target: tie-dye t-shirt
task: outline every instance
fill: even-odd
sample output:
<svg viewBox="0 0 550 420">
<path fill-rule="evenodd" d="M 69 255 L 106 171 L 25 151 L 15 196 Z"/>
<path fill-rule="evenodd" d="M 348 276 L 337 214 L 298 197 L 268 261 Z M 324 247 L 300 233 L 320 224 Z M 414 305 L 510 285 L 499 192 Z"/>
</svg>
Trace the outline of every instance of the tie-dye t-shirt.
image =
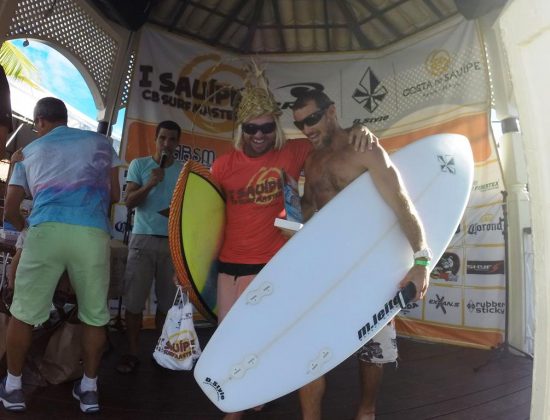
<svg viewBox="0 0 550 420">
<path fill-rule="evenodd" d="M 107 138 L 95 132 L 60 126 L 33 142 L 23 149 L 24 160 L 16 164 L 9 184 L 22 186 L 34 199 L 33 208 L 28 220 L 30 227 L 45 222 L 57 222 L 99 228 L 109 233 L 110 180 L 111 168 L 122 164 Z"/>
</svg>

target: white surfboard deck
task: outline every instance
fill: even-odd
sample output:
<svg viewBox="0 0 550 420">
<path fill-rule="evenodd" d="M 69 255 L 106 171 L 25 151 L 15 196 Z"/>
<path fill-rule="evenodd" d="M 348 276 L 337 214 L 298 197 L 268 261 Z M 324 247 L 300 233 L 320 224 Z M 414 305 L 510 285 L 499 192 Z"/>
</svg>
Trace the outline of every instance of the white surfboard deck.
<svg viewBox="0 0 550 420">
<path fill-rule="evenodd" d="M 197 383 L 217 407 L 225 412 L 235 412 L 265 403 L 295 390 L 326 373 L 351 355 L 377 333 L 400 309 L 396 297 L 398 284 L 412 265 L 412 250 L 401 230 L 393 212 L 376 190 L 369 175 L 365 173 L 350 184 L 315 215 L 268 263 L 238 300 L 214 334 L 199 359 L 194 372 Z M 468 140 L 461 135 L 446 134 L 427 137 L 403 148 L 391 156 L 423 221 L 428 243 L 434 253 L 435 263 L 441 257 L 457 228 L 468 200 L 473 178 L 473 158 Z"/>
</svg>

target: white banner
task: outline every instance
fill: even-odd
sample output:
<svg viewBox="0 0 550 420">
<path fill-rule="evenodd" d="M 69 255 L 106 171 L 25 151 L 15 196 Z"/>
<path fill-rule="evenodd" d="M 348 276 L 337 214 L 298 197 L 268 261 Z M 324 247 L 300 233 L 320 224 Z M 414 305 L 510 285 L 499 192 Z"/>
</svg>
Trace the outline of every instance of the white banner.
<svg viewBox="0 0 550 420">
<path fill-rule="evenodd" d="M 475 23 L 458 19 L 451 25 L 424 35 L 424 39 L 415 37 L 383 53 L 378 52 L 327 54 L 312 54 L 296 56 L 262 56 L 256 58 L 266 70 L 272 91 L 284 111 L 283 124 L 290 134 L 298 134 L 292 123 L 291 107 L 301 89 L 322 88 L 336 102 L 342 124 L 349 127 L 354 121 L 364 122 L 379 135 L 393 135 L 407 132 L 416 127 L 426 127 L 429 122 L 440 121 L 443 113 L 485 110 L 488 100 L 488 88 L 487 73 Z M 242 68 L 247 59 L 216 50 L 145 26 L 141 32 L 139 50 L 132 83 L 122 146 L 123 155 L 128 160 L 147 153 L 149 140 L 140 135 L 140 130 L 130 128 L 137 122 L 150 126 L 167 119 L 177 121 L 190 136 L 183 136 L 184 143 L 178 153 L 180 160 L 194 159 L 209 166 L 219 151 L 214 140 L 231 139 L 233 132 L 233 107 L 238 90 L 242 87 L 244 75 Z M 132 144 L 141 141 L 144 145 Z"/>
<path fill-rule="evenodd" d="M 502 200 L 502 179 L 495 151 L 489 136 L 489 81 L 482 41 L 475 22 L 458 18 L 381 51 L 360 53 L 273 55 L 254 57 L 265 70 L 272 90 L 283 111 L 282 123 L 289 136 L 302 136 L 293 126 L 291 107 L 301 90 L 314 88 L 323 89 L 335 102 L 342 125 L 349 126 L 354 122 L 364 122 L 378 135 L 387 150 L 392 151 L 427 135 L 445 132 L 463 134 L 469 138 L 476 164 L 475 179 L 467 211 L 447 251 L 434 268 L 431 287 L 425 300 L 408 306 L 398 324 L 401 332 L 422 338 L 486 346 L 497 345 L 502 335 L 501 297 L 504 284 L 504 256 Z M 184 128 L 176 158 L 180 160 L 194 159 L 209 167 L 215 158 L 231 149 L 234 128 L 233 107 L 245 76 L 242 70 L 248 58 L 220 51 L 146 26 L 142 29 L 127 113 L 122 148 L 126 162 L 154 151 L 154 130 L 158 122 L 168 119 L 178 122 Z M 123 211 L 117 215 L 117 227 L 123 227 Z M 484 318 L 484 308 L 493 308 L 494 301 L 497 309 Z"/>
</svg>

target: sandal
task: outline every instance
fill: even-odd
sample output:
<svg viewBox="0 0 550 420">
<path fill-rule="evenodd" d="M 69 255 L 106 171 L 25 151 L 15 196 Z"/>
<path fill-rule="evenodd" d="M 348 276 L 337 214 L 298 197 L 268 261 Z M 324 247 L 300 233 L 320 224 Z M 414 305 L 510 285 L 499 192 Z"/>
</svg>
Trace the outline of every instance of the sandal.
<svg viewBox="0 0 550 420">
<path fill-rule="evenodd" d="M 140 361 L 136 355 L 126 354 L 120 357 L 118 364 L 117 362 L 116 369 L 118 373 L 125 374 L 129 374 L 134 372 L 140 364 Z"/>
</svg>

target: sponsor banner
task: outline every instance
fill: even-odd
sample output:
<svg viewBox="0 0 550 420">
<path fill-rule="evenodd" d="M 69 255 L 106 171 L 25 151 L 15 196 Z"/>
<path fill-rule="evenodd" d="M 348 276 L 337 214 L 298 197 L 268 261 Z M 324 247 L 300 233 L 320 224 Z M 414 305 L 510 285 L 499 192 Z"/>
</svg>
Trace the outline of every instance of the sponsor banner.
<svg viewBox="0 0 550 420">
<path fill-rule="evenodd" d="M 476 168 L 474 175 L 474 180 L 468 205 L 471 207 L 486 205 L 488 203 L 502 203 L 503 199 L 502 191 L 504 190 L 500 169 L 498 161 L 494 160 Z"/>
<path fill-rule="evenodd" d="M 335 101 L 342 124 L 347 127 L 355 121 L 363 122 L 380 135 L 384 134 L 384 130 L 401 126 L 400 134 L 427 127 L 430 119 L 432 124 L 441 122 L 441 112 L 459 108 L 468 112 L 485 110 L 489 99 L 489 85 L 483 52 L 475 22 L 459 20 L 445 27 L 425 34 L 423 39 L 416 37 L 413 43 L 381 53 L 374 52 L 296 56 L 262 56 L 257 58 L 266 69 L 271 88 L 283 111 L 282 123 L 285 128 L 296 133 L 290 109 L 299 91 L 313 87 L 324 89 Z M 131 130 L 132 124 L 137 122 L 153 126 L 162 120 L 173 119 L 184 128 L 183 143 L 192 149 L 207 147 L 197 142 L 212 141 L 208 147 L 218 154 L 214 145 L 217 141 L 230 140 L 233 135 L 233 108 L 245 77 L 243 66 L 245 59 L 144 26 L 141 32 L 139 50 L 131 87 L 122 147 L 123 156 L 128 162 L 135 157 L 146 155 L 153 139 L 141 135 L 141 124 Z"/>
<path fill-rule="evenodd" d="M 495 329 L 503 330 L 505 326 L 505 311 L 506 307 L 505 296 L 505 290 L 487 290 L 470 288 L 466 288 L 464 296 L 464 322 L 465 326 L 472 327 L 490 329 L 497 330 Z"/>
<path fill-rule="evenodd" d="M 122 241 L 124 238 L 124 233 L 126 228 L 127 216 L 128 211 L 126 205 L 119 203 L 117 203 L 112 206 L 111 220 L 112 224 L 112 233 L 113 238 Z"/>
<path fill-rule="evenodd" d="M 462 325 L 462 288 L 447 287 L 443 287 L 436 285 L 432 285 L 428 290 L 425 298 L 424 298 L 425 310 L 424 320 L 446 324 L 459 326 Z"/>
<path fill-rule="evenodd" d="M 180 138 L 180 144 L 176 149 L 174 155 L 174 159 L 184 162 L 191 160 L 197 161 L 207 167 L 210 167 L 216 157 L 231 150 L 232 146 L 231 141 L 210 138 L 196 134 L 191 134 L 183 132 Z M 154 154 L 155 150 L 155 145 L 154 141 L 156 128 L 156 124 L 152 124 L 139 121 L 127 122 L 127 131 L 131 140 L 127 145 L 125 149 L 125 161 L 130 162 L 136 158 Z"/>
<path fill-rule="evenodd" d="M 415 320 L 402 317 L 397 317 L 395 320 L 397 330 L 399 331 L 400 336 L 410 337 L 419 339 L 478 348 L 493 349 L 502 344 L 504 338 L 502 332 L 478 328 L 455 327 L 451 328 L 449 326 Z"/>
<path fill-rule="evenodd" d="M 432 284 L 444 284 L 456 286 L 460 286 L 463 284 L 464 272 L 463 256 L 464 250 L 460 248 L 456 249 L 448 248 L 434 267 L 430 275 L 430 280 Z"/>
<path fill-rule="evenodd" d="M 332 98 L 336 100 L 340 120 L 347 126 L 355 122 L 365 123 L 379 135 L 388 135 L 385 131 L 391 129 L 392 133 L 399 134 L 427 126 L 427 122 L 440 123 L 442 113 L 458 107 L 470 106 L 477 110 L 484 109 L 488 103 L 488 82 L 484 56 L 475 23 L 462 20 L 453 26 L 425 35 L 424 39 L 418 38 L 414 41 L 383 52 L 366 52 L 362 54 L 341 54 L 332 57 L 311 55 L 300 57 L 300 62 L 281 56 L 265 58 L 269 64 L 267 72 L 276 97 L 285 108 L 294 101 L 295 95 L 300 89 L 322 86 Z M 285 125 L 291 127 L 291 121 L 287 119 Z"/>
<path fill-rule="evenodd" d="M 450 242 L 449 247 L 452 248 L 457 248 L 463 246 L 464 242 L 464 233 L 465 229 L 464 220 L 461 220 Z"/>
<path fill-rule="evenodd" d="M 411 302 L 406 305 L 406 307 L 401 310 L 400 314 L 401 316 L 405 316 L 410 319 L 422 319 L 423 303 L 422 301 L 419 301 L 415 302 Z"/>
<path fill-rule="evenodd" d="M 505 254 L 504 243 L 500 246 L 490 247 L 478 247 L 466 248 L 466 259 L 465 263 L 466 269 L 465 286 L 491 287 L 496 288 L 505 287 L 505 263 L 504 258 Z"/>
<path fill-rule="evenodd" d="M 405 309 L 402 314 L 409 317 L 407 325 L 436 325 L 440 338 L 462 333 L 464 328 L 463 303 L 464 284 L 480 284 L 479 275 L 467 273 L 467 261 L 486 261 L 484 255 L 470 254 L 469 250 L 486 245 L 503 245 L 503 238 L 498 226 L 503 211 L 490 205 L 498 202 L 502 182 L 488 128 L 489 84 L 482 44 L 475 22 L 457 19 L 381 51 L 356 53 L 261 56 L 255 57 L 265 69 L 272 90 L 283 111 L 281 121 L 289 137 L 301 136 L 293 126 L 291 108 L 300 90 L 314 87 L 325 90 L 335 102 L 341 124 L 348 127 L 354 122 L 366 123 L 381 139 L 383 146 L 391 152 L 425 136 L 441 133 L 455 133 L 465 135 L 470 141 L 476 165 L 472 195 L 467 211 L 467 216 L 460 224 L 448 250 L 438 264 L 426 299 Z M 176 158 L 182 161 L 195 160 L 209 167 L 216 157 L 231 150 L 234 131 L 233 112 L 238 92 L 243 86 L 245 74 L 242 70 L 248 59 L 146 27 L 140 31 L 140 43 L 131 87 L 121 150 L 122 156 L 128 163 L 135 158 L 152 154 L 154 147 L 155 128 L 159 121 L 170 119 L 180 124 L 183 130 Z M 496 335 L 484 336 L 484 330 L 466 336 L 478 343 L 494 342 Z M 120 228 L 125 220 L 125 212 L 117 209 L 114 224 Z M 430 331 L 424 338 L 439 340 Z M 422 337 L 425 331 L 421 328 L 413 335 Z M 499 279 L 491 284 L 500 285 Z"/>
<path fill-rule="evenodd" d="M 467 207 L 464 218 L 465 227 L 464 238 L 465 245 L 499 245 L 504 243 L 504 222 L 503 209 L 501 204 L 493 204 L 491 205 L 473 208 Z"/>
</svg>

